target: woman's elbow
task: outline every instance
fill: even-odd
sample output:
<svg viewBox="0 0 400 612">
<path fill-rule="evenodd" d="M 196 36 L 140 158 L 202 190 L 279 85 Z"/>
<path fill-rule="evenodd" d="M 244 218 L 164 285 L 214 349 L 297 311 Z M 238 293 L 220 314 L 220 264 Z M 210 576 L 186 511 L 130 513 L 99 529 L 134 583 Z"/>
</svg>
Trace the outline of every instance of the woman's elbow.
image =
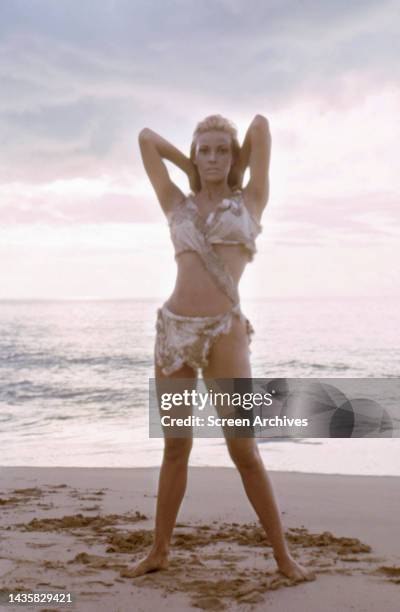
<svg viewBox="0 0 400 612">
<path fill-rule="evenodd" d="M 151 137 L 152 131 L 152 130 L 146 127 L 139 132 L 138 138 L 139 142 L 147 140 Z"/>
<path fill-rule="evenodd" d="M 269 130 L 269 124 L 268 119 L 264 116 L 260 114 L 257 114 L 254 118 L 252 122 L 252 127 L 259 129 L 261 128 L 262 129 Z"/>
</svg>

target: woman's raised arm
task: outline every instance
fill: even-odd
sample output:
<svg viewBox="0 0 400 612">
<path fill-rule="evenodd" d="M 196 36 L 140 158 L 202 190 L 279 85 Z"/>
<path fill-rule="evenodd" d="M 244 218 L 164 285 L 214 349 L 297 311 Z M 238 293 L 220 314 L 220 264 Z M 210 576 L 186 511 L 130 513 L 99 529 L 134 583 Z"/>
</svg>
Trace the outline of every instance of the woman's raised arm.
<svg viewBox="0 0 400 612">
<path fill-rule="evenodd" d="M 271 149 L 271 138 L 268 120 L 263 115 L 256 115 L 248 128 L 240 153 L 239 162 L 240 171 L 244 173 L 247 167 L 250 166 L 250 178 L 245 190 L 248 201 L 253 203 L 258 212 L 261 212 L 267 203 L 269 195 L 269 172 Z"/>
<path fill-rule="evenodd" d="M 172 162 L 184 172 L 188 175 L 189 181 L 195 170 L 190 158 L 186 157 L 182 152 L 169 142 L 155 132 L 148 128 L 143 128 L 139 134 L 139 144 L 143 162 L 146 172 L 155 191 L 161 206 L 165 213 L 168 213 L 175 204 L 179 202 L 185 197 L 183 193 L 175 183 L 170 178 L 167 167 L 163 161 L 163 158 Z"/>
</svg>

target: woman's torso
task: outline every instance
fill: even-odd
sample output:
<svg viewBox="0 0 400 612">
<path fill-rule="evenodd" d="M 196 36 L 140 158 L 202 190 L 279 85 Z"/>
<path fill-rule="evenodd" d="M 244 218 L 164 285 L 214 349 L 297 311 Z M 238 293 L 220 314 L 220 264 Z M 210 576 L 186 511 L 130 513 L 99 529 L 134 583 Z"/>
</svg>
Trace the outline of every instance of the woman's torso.
<svg viewBox="0 0 400 612">
<path fill-rule="evenodd" d="M 213 279 L 205 268 L 197 253 L 188 251 L 177 256 L 177 275 L 174 289 L 167 302 L 168 307 L 175 313 L 190 316 L 212 316 L 227 311 L 233 304 L 228 297 L 215 283 Z M 247 261 L 247 256 L 241 252 L 241 247 L 234 245 L 230 246 L 216 245 L 214 248 L 223 261 L 227 269 L 231 275 L 237 288 Z"/>
<path fill-rule="evenodd" d="M 181 204 L 178 212 L 180 220 L 187 224 L 182 234 L 193 232 L 201 238 L 208 237 L 213 250 L 232 279 L 236 292 L 245 267 L 255 252 L 255 238 L 262 229 L 259 222 L 246 206 L 243 192 L 235 192 L 237 197 L 225 198 L 209 215 L 203 214 L 201 209 L 190 196 Z M 177 275 L 174 289 L 166 303 L 169 309 L 178 314 L 189 316 L 212 316 L 228 311 L 233 305 L 232 300 L 216 282 L 198 252 L 191 250 L 176 253 Z M 215 243 L 221 239 L 231 244 Z M 237 244 L 233 243 L 236 235 Z M 237 292 L 237 302 L 239 297 Z"/>
</svg>

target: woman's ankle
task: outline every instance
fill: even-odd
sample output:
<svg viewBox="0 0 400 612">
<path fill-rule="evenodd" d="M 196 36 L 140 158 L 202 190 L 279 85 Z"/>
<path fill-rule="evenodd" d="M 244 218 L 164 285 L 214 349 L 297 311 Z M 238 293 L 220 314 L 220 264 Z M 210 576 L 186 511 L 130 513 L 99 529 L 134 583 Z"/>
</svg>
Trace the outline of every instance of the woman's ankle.
<svg viewBox="0 0 400 612">
<path fill-rule="evenodd" d="M 151 554 L 158 557 L 167 557 L 169 553 L 169 545 L 160 543 L 154 543 L 151 549 L 150 554 Z"/>
<path fill-rule="evenodd" d="M 277 563 L 285 561 L 292 557 L 291 556 L 290 549 L 286 548 L 285 549 L 277 551 L 276 553 L 274 550 L 274 557 Z"/>
</svg>

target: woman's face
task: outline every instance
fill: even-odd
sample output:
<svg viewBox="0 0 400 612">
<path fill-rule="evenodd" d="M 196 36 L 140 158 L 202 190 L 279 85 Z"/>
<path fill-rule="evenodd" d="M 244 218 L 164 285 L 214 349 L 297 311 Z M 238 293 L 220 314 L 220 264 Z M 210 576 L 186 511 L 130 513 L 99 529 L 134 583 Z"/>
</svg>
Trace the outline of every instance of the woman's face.
<svg viewBox="0 0 400 612">
<path fill-rule="evenodd" d="M 233 159 L 232 154 L 231 135 L 225 132 L 218 130 L 210 130 L 199 135 L 197 139 L 195 154 L 195 162 L 197 166 L 199 174 L 203 182 L 219 182 L 227 179 L 230 171 Z"/>
</svg>

